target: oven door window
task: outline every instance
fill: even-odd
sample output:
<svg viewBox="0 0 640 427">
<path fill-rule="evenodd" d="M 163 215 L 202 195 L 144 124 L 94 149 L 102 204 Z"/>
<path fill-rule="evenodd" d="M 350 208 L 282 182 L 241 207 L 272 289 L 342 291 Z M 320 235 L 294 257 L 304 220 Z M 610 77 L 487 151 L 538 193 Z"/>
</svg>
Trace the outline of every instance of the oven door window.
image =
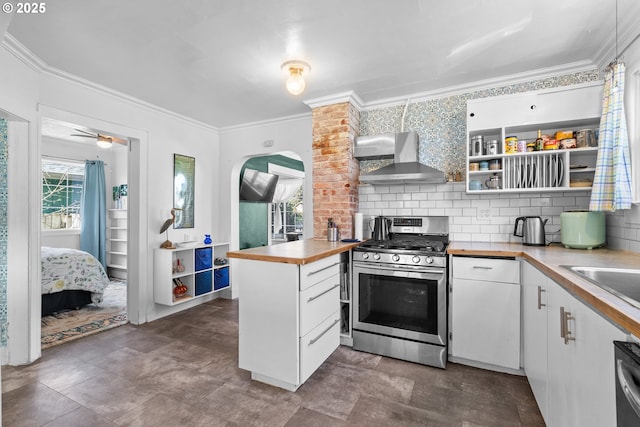
<svg viewBox="0 0 640 427">
<path fill-rule="evenodd" d="M 358 321 L 363 323 L 433 335 L 438 335 L 438 281 L 421 278 L 374 274 L 360 273 L 358 286 L 359 300 Z"/>
</svg>

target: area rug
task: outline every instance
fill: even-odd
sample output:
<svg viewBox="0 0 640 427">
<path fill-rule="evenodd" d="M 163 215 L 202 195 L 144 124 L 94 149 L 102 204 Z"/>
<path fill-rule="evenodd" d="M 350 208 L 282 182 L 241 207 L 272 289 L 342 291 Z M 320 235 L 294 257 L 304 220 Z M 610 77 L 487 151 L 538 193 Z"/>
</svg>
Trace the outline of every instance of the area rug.
<svg viewBox="0 0 640 427">
<path fill-rule="evenodd" d="M 41 348 L 44 349 L 122 325 L 127 323 L 126 303 L 127 285 L 124 281 L 112 280 L 105 290 L 103 301 L 100 305 L 90 304 L 78 310 L 65 310 L 42 318 Z"/>
</svg>

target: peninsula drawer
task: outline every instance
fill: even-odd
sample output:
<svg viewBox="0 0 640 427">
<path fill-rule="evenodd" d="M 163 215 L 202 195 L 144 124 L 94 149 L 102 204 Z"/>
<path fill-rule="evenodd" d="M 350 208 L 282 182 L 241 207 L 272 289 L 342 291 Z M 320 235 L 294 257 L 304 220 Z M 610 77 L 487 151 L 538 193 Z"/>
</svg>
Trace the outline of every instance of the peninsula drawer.
<svg viewBox="0 0 640 427">
<path fill-rule="evenodd" d="M 339 292 L 340 282 L 340 275 L 336 275 L 329 277 L 317 284 L 306 289 L 300 293 L 300 336 L 304 336 L 333 313 L 339 309 L 340 305 L 340 296 Z"/>
<path fill-rule="evenodd" d="M 340 270 L 340 255 L 338 254 L 307 264 L 302 264 L 300 267 L 300 289 L 301 291 L 322 281 L 333 275 L 339 274 Z"/>
<path fill-rule="evenodd" d="M 516 260 L 473 257 L 465 257 L 453 256 L 452 263 L 452 277 L 457 278 L 481 281 L 485 281 L 509 283 L 520 283 L 520 261 Z"/>
<path fill-rule="evenodd" d="M 300 340 L 300 383 L 305 382 L 311 375 L 332 353 L 340 344 L 340 312 L 338 310 L 303 337 Z"/>
</svg>

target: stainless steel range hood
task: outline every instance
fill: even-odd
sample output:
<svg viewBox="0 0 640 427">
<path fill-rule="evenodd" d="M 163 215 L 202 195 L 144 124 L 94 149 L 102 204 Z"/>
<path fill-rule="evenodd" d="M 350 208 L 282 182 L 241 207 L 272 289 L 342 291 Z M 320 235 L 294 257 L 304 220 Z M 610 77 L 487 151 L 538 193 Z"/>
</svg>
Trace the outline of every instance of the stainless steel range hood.
<svg viewBox="0 0 640 427">
<path fill-rule="evenodd" d="M 376 170 L 360 175 L 360 183 L 379 184 L 407 184 L 442 183 L 446 181 L 444 172 L 418 162 L 418 134 L 414 131 L 400 133 L 358 137 L 355 141 L 354 156 L 360 160 L 393 159 L 394 163 Z"/>
</svg>

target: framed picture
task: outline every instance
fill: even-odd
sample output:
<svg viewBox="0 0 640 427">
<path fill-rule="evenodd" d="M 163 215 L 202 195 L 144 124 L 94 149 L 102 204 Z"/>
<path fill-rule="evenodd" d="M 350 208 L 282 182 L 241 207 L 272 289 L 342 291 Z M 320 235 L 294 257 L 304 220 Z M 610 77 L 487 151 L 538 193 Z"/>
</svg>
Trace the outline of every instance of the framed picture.
<svg viewBox="0 0 640 427">
<path fill-rule="evenodd" d="M 194 199 L 195 191 L 194 187 L 195 181 L 195 158 L 178 154 L 174 154 L 174 205 L 176 218 L 174 224 L 174 229 L 185 228 L 194 228 Z"/>
</svg>

